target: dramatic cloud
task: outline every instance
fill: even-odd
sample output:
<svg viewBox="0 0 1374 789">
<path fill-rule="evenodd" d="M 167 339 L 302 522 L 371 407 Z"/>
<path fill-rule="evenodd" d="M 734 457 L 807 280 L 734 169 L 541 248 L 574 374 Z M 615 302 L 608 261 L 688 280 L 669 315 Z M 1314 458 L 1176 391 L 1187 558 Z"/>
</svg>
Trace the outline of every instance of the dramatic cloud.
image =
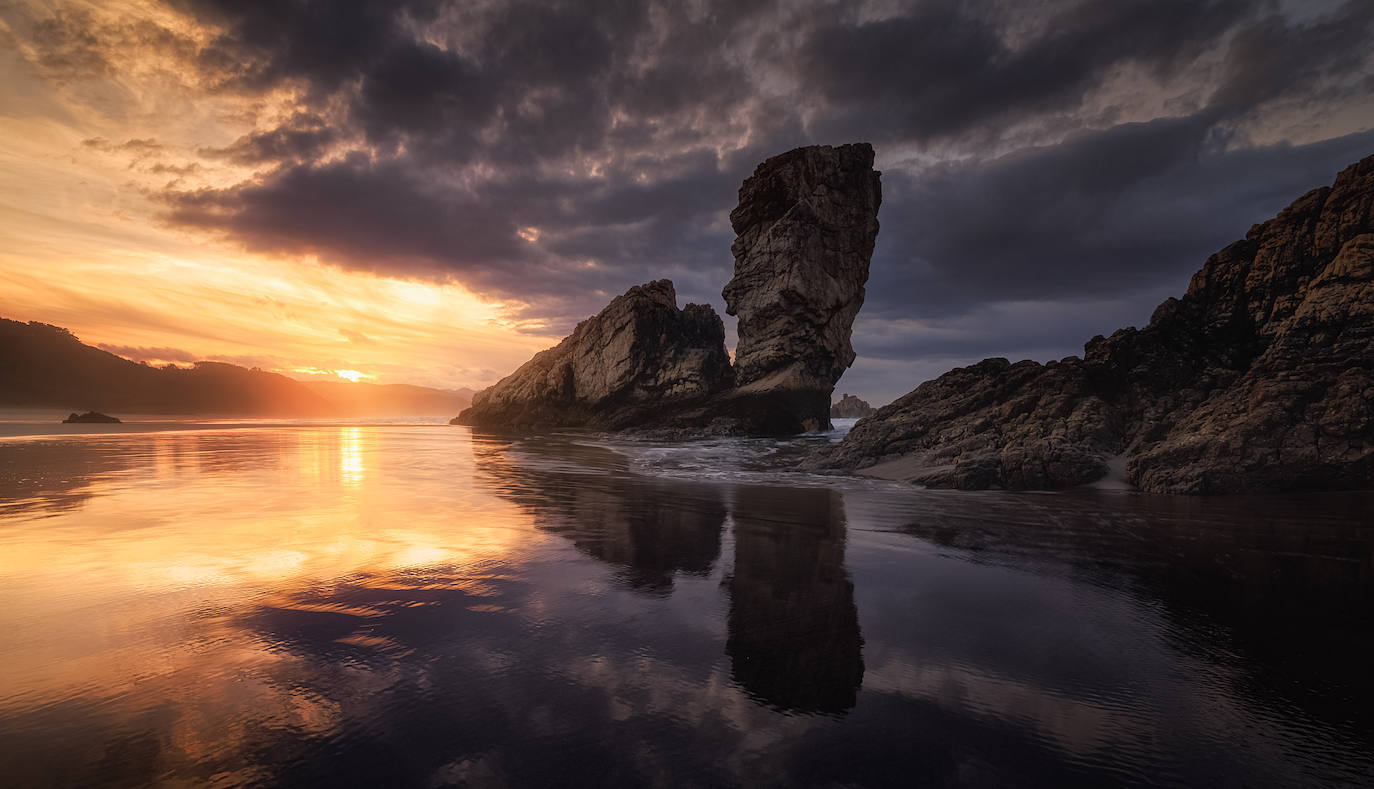
<svg viewBox="0 0 1374 789">
<path fill-rule="evenodd" d="M 886 192 L 868 300 L 854 341 L 861 360 L 842 386 L 880 400 L 896 396 L 942 365 L 993 355 L 1065 355 L 1093 333 L 1144 320 L 1160 297 L 1179 293 L 1205 256 L 1374 148 L 1373 5 L 1363 1 L 1309 3 L 1224 0 L 985 2 L 532 2 L 168 0 L 115 19 L 74 4 L 12 13 L 8 28 L 34 73 L 57 84 L 112 80 L 126 97 L 155 82 L 195 106 L 222 105 L 216 133 L 194 147 L 141 136 L 89 136 L 84 146 L 173 181 L 141 185 L 162 222 L 260 254 L 311 259 L 346 269 L 464 287 L 508 305 L 511 328 L 558 334 L 632 284 L 669 275 L 683 299 L 714 302 L 730 274 L 728 214 L 740 183 L 760 160 L 798 145 L 869 140 L 877 146 Z"/>
<path fill-rule="evenodd" d="M 198 361 L 198 357 L 191 353 L 182 349 L 166 347 L 143 347 L 116 345 L 101 343 L 97 347 L 110 353 L 140 362 L 173 362 L 188 363 Z"/>
</svg>

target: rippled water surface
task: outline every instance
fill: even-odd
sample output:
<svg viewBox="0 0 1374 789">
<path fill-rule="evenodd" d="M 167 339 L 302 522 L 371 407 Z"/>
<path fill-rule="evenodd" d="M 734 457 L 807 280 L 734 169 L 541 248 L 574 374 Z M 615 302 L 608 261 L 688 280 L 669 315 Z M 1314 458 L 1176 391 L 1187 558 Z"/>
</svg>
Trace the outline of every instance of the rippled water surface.
<svg viewBox="0 0 1374 789">
<path fill-rule="evenodd" d="M 1374 499 L 1369 494 L 1202 500 L 1107 492 L 1027 494 L 925 492 L 887 483 L 784 473 L 795 446 L 742 441 L 671 447 L 566 437 L 513 442 L 440 425 L 251 427 L 3 438 L 0 456 L 0 785 L 52 786 L 763 786 L 1374 785 Z"/>
</svg>

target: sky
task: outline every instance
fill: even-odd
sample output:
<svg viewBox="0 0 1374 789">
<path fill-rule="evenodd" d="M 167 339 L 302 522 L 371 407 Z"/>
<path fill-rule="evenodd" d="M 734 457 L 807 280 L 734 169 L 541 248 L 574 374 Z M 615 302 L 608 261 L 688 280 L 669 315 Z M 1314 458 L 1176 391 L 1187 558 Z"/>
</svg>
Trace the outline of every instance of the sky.
<svg viewBox="0 0 1374 789">
<path fill-rule="evenodd" d="M 720 292 L 732 271 L 728 217 L 742 181 L 761 160 L 801 145 L 872 142 L 885 192 L 866 302 L 853 331 L 858 360 L 836 388 L 883 404 L 948 369 L 992 356 L 1043 361 L 1080 353 L 1087 338 L 1146 321 L 1160 300 L 1181 294 L 1206 257 L 1374 149 L 1374 2 L 1227 0 L 772 2 L 765 0 L 501 2 L 486 0 L 115 0 L 88 2 L 0 3 L 0 317 L 65 325 L 85 341 L 137 360 L 178 363 L 210 358 L 302 376 L 348 369 L 374 381 L 449 387 L 490 385 L 632 285 L 668 276 L 681 302 L 708 302 L 725 316 Z"/>
</svg>

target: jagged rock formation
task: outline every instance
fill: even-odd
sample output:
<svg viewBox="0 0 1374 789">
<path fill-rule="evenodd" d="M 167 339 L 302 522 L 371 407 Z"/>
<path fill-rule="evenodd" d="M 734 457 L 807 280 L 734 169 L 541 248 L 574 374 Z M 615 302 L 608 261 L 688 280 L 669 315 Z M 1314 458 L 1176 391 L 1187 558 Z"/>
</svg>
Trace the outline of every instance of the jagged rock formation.
<svg viewBox="0 0 1374 789">
<path fill-rule="evenodd" d="M 855 427 L 841 444 L 814 463 L 823 467 L 857 469 L 937 487 L 1061 488 L 1106 476 L 1112 458 L 1123 458 L 1126 479 L 1146 491 L 1192 493 L 1374 487 L 1374 156 L 1343 170 L 1332 187 L 1317 188 L 1206 261 L 1183 297 L 1160 304 L 1145 329 L 1125 329 L 1087 342 L 1085 356 L 1046 364 L 991 359 L 927 382 Z"/>
<path fill-rule="evenodd" d="M 115 417 L 93 411 L 89 411 L 80 414 L 73 412 L 67 418 L 63 420 L 63 424 L 118 424 L 122 421 Z"/>
<path fill-rule="evenodd" d="M 584 321 L 556 347 L 540 352 L 514 373 L 474 396 L 471 406 L 454 419 L 453 423 L 495 428 L 536 429 L 556 427 L 590 427 L 616 429 L 657 421 L 664 412 L 696 405 L 733 384 L 733 373 L 725 347 L 723 322 L 710 306 L 691 304 L 678 310 L 674 285 L 667 279 L 631 288 L 595 316 Z"/>
<path fill-rule="evenodd" d="M 863 303 L 870 260 L 879 228 L 877 214 L 881 201 L 880 174 L 873 171 L 874 151 L 869 144 L 802 147 L 763 162 L 741 186 L 739 204 L 729 217 L 737 236 L 731 248 L 735 259 L 734 276 L 723 291 L 728 313 L 739 317 L 735 367 L 738 388 L 731 397 L 736 404 L 759 398 L 786 409 L 801 429 L 812 430 L 828 427 L 830 399 L 835 383 L 856 358 L 850 340 L 853 321 Z"/>
<path fill-rule="evenodd" d="M 831 406 L 830 414 L 832 418 L 861 418 L 869 416 L 877 411 L 870 404 L 854 395 L 846 393 Z"/>
<path fill-rule="evenodd" d="M 869 144 L 802 147 L 763 162 L 741 187 L 739 206 L 733 211 L 735 275 L 723 292 L 731 315 L 739 315 L 739 343 L 733 368 L 724 346 L 722 321 L 709 306 L 690 305 L 678 312 L 672 282 L 664 280 L 633 288 L 550 350 L 542 352 L 513 374 L 473 398 L 472 405 L 451 422 L 488 428 L 525 430 L 558 427 L 641 428 L 667 436 L 737 433 L 783 435 L 829 427 L 830 398 L 836 381 L 855 359 L 850 339 L 853 320 L 861 306 L 878 225 L 876 215 L 881 200 L 879 174 L 872 170 L 874 151 Z"/>
</svg>

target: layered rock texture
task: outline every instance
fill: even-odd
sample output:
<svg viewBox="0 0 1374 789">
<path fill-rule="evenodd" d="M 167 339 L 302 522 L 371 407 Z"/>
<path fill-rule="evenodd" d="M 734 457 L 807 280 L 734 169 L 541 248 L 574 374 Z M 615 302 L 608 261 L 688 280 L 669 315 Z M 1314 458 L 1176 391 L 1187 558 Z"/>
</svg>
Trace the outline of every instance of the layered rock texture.
<svg viewBox="0 0 1374 789">
<path fill-rule="evenodd" d="M 829 427 L 830 398 L 837 380 L 855 359 L 849 336 L 862 301 L 877 230 L 881 191 L 870 144 L 802 147 L 765 161 L 743 184 L 731 221 L 736 232 L 734 277 L 723 291 L 730 314 L 739 316 L 739 342 L 733 367 L 725 348 L 722 321 L 709 306 L 690 304 L 678 311 L 672 284 L 667 279 L 630 289 L 554 348 L 540 353 L 510 376 L 480 394 L 453 422 L 487 428 L 527 430 L 559 427 L 642 428 L 683 435 L 736 433 L 782 435 Z"/>
<path fill-rule="evenodd" d="M 694 304 L 678 309 L 673 284 L 667 279 L 631 288 L 595 316 L 580 323 L 573 333 L 552 349 L 542 351 L 508 377 L 474 396 L 471 406 L 454 419 L 453 423 L 516 429 L 539 429 L 557 427 L 588 427 L 618 429 L 657 421 L 663 412 L 702 404 L 707 398 L 733 385 L 733 370 L 725 348 L 723 322 L 710 306 Z"/>
<path fill-rule="evenodd" d="M 877 411 L 867 402 L 853 395 L 846 393 L 831 406 L 831 418 L 863 418 L 871 415 Z"/>
<path fill-rule="evenodd" d="M 763 162 L 741 186 L 739 204 L 729 216 L 737 237 L 732 246 L 735 276 L 723 289 L 728 314 L 739 316 L 735 401 L 757 398 L 772 402 L 785 395 L 787 409 L 805 430 L 828 427 L 830 399 L 835 383 L 856 358 L 850 340 L 853 321 L 863 303 L 869 265 L 879 227 L 877 214 L 881 201 L 880 175 L 873 170 L 874 152 L 869 144 L 799 148 Z"/>
<path fill-rule="evenodd" d="M 1181 299 L 1170 299 L 1158 307 L 1145 329 L 1128 328 L 1087 342 L 1085 355 L 1047 364 L 990 359 L 931 380 L 862 422 L 817 465 L 910 480 L 933 487 L 976 488 L 1059 488 L 1099 480 L 1115 468 L 1133 485 L 1149 491 L 1194 493 L 1374 487 L 1374 156 L 1345 169 L 1331 186 L 1314 190 L 1206 261 Z"/>
</svg>

